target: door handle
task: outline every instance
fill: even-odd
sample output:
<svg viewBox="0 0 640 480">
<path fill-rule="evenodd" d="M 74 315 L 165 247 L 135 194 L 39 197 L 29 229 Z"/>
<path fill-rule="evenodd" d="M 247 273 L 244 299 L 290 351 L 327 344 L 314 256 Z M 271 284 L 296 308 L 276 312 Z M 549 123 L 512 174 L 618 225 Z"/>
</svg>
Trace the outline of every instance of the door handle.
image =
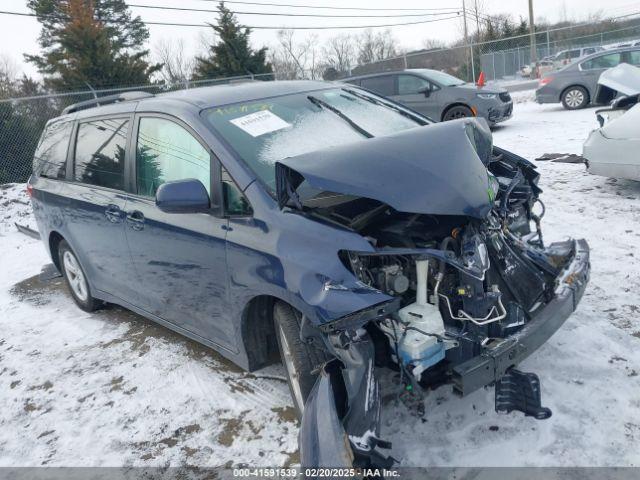
<svg viewBox="0 0 640 480">
<path fill-rule="evenodd" d="M 108 204 L 104 212 L 105 217 L 112 223 L 117 223 L 121 221 L 122 217 L 122 210 L 118 206 L 113 204 Z"/>
<path fill-rule="evenodd" d="M 135 210 L 130 212 L 126 216 L 127 222 L 130 224 L 132 229 L 138 231 L 144 229 L 145 218 L 142 212 L 138 211 L 139 210 Z"/>
</svg>

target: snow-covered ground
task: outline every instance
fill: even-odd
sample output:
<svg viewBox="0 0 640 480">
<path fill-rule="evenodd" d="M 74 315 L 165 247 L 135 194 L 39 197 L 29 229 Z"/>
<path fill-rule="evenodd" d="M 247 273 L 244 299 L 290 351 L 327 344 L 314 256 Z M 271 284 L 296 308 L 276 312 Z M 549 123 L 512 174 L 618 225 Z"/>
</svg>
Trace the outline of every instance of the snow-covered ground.
<svg viewBox="0 0 640 480">
<path fill-rule="evenodd" d="M 285 465 L 297 462 L 297 428 L 281 366 L 270 367 L 254 375 L 244 373 L 211 351 L 119 308 L 111 307 L 90 315 L 78 310 L 58 280 L 40 281 L 37 274 L 49 260 L 40 242 L 15 232 L 12 222 L 32 223 L 23 185 L 0 189 L 0 466 L 62 465 L 71 466 Z M 519 414 L 497 415 L 493 409 L 493 389 L 480 390 L 463 399 L 453 396 L 447 386 L 428 393 L 421 405 L 396 400 L 395 395 L 386 395 L 382 435 L 393 442 L 392 454 L 404 465 L 475 466 L 640 466 L 640 183 L 589 176 L 582 165 L 539 162 L 547 214 L 542 225 L 548 241 L 570 235 L 586 237 L 592 248 L 592 280 L 579 308 L 551 340 L 522 364 L 521 369 L 538 373 L 542 380 L 543 404 L 554 410 L 552 418 L 540 422 Z M 531 159 L 546 153 L 581 153 L 581 144 L 596 123 L 593 109 L 569 112 L 556 105 L 541 106 L 530 102 L 531 94 L 518 93 L 513 118 L 495 130 L 495 143 Z M 384 385 L 393 384 L 393 376 L 385 374 Z"/>
</svg>

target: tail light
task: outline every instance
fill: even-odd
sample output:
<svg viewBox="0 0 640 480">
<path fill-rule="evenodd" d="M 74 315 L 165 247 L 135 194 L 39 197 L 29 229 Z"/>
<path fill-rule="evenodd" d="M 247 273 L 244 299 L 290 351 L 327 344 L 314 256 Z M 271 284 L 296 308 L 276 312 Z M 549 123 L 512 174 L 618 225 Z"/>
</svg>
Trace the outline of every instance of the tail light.
<svg viewBox="0 0 640 480">
<path fill-rule="evenodd" d="M 550 83 L 553 79 L 554 78 L 550 76 L 548 77 L 544 77 L 539 80 L 539 87 L 541 87 Z"/>
<path fill-rule="evenodd" d="M 26 188 L 26 192 L 29 197 L 31 198 L 33 195 L 33 185 L 29 184 L 27 184 Z"/>
</svg>

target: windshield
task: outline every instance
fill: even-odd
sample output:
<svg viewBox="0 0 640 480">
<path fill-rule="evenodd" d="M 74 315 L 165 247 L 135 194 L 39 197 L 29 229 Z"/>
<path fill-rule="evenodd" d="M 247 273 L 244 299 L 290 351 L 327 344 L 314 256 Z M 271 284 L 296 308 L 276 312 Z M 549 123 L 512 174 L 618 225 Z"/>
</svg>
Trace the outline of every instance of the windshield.
<svg viewBox="0 0 640 480">
<path fill-rule="evenodd" d="M 445 87 L 452 86 L 456 86 L 465 84 L 465 81 L 444 72 L 433 70 L 425 70 L 425 73 L 428 78 Z"/>
<path fill-rule="evenodd" d="M 275 163 L 280 160 L 329 147 L 360 141 L 372 137 L 387 135 L 426 124 L 423 119 L 381 98 L 351 87 L 330 89 L 289 95 L 250 102 L 233 104 L 209 109 L 204 112 L 204 117 L 248 165 L 271 191 L 275 191 Z"/>
</svg>

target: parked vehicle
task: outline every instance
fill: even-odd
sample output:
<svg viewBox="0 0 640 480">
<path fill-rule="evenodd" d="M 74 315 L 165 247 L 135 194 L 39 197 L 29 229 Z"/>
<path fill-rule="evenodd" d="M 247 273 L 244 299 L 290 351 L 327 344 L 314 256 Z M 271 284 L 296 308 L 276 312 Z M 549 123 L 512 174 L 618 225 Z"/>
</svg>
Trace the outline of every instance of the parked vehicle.
<svg viewBox="0 0 640 480">
<path fill-rule="evenodd" d="M 552 71 L 556 70 L 554 62 L 550 60 L 540 60 L 535 68 L 536 77 L 539 78 Z"/>
<path fill-rule="evenodd" d="M 529 78 L 534 74 L 535 70 L 535 65 L 532 66 L 531 64 L 524 64 L 520 69 L 520 74 L 522 77 Z"/>
<path fill-rule="evenodd" d="M 408 69 L 403 71 L 389 72 L 346 78 L 344 81 L 364 88 L 402 104 L 436 121 L 442 121 L 475 116 L 485 118 L 491 126 L 511 118 L 513 105 L 510 95 L 506 89 L 497 87 L 479 87 L 441 71 L 426 69 Z"/>
<path fill-rule="evenodd" d="M 495 382 L 498 411 L 519 410 L 542 420 L 552 413 L 541 405 L 539 378 L 514 368 L 558 330 L 580 301 L 589 275 L 589 248 L 584 240 L 544 244 L 540 230 L 538 174 L 533 163 L 493 145 L 487 125 L 473 118 L 433 124 L 426 117 L 353 85 L 302 81 L 252 83 L 199 88 L 155 96 L 129 94 L 77 104 L 47 124 L 36 154 L 34 172 L 28 185 L 41 238 L 79 307 L 89 312 L 104 302 L 119 304 L 215 349 L 245 369 L 255 370 L 282 358 L 295 404 L 302 417 L 300 440 L 301 461 L 304 466 L 390 465 L 393 460 L 381 452 L 390 445 L 380 439 L 380 397 L 376 369 L 387 368 L 399 371 L 399 388 L 405 390 L 448 382 L 462 396 Z"/>
<path fill-rule="evenodd" d="M 596 175 L 640 181 L 640 127 L 640 68 L 634 67 L 627 64 L 621 64 L 616 67 L 606 71 L 600 76 L 599 82 L 598 100 L 602 103 L 612 102 L 608 108 L 597 110 L 596 114 L 600 125 L 599 129 L 593 130 L 585 142 L 583 148 L 583 155 L 589 172 Z"/>
<path fill-rule="evenodd" d="M 560 68 L 570 64 L 584 57 L 604 50 L 604 48 L 600 46 L 594 46 L 590 47 L 586 47 L 564 50 L 559 52 L 552 58 L 556 68 Z"/>
<path fill-rule="evenodd" d="M 529 78 L 533 77 L 538 78 L 547 73 L 555 70 L 556 68 L 553 60 L 547 60 L 543 59 L 535 63 L 525 65 L 520 69 L 521 76 Z"/>
<path fill-rule="evenodd" d="M 536 102 L 541 103 L 553 103 L 562 102 L 564 108 L 572 110 L 586 107 L 595 97 L 598 79 L 603 71 L 623 63 L 628 63 L 635 66 L 640 65 L 640 47 L 631 47 L 622 49 L 608 50 L 591 55 L 558 71 L 546 74 L 539 80 L 539 87 L 536 91 Z"/>
</svg>

